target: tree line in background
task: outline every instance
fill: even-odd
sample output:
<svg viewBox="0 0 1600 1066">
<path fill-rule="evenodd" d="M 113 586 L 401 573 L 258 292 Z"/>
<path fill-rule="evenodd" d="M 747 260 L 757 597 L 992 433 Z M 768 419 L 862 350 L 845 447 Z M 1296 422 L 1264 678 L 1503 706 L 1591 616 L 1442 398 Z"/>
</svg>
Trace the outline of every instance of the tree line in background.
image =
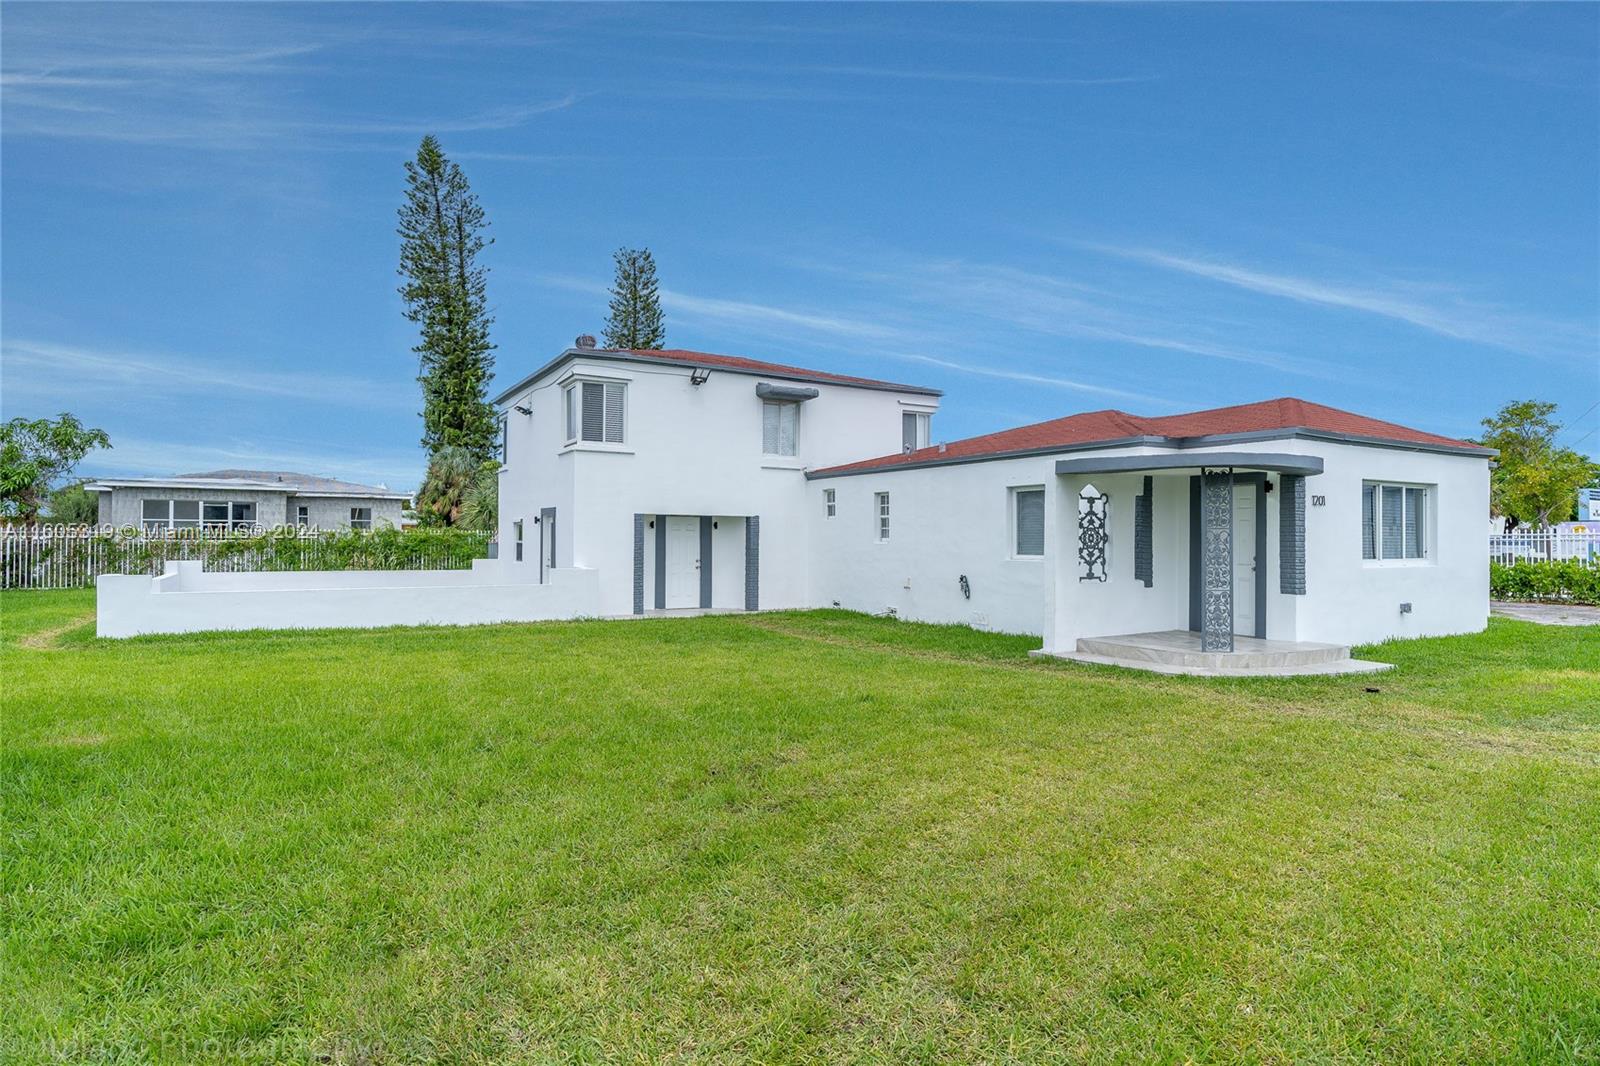
<svg viewBox="0 0 1600 1066">
<path fill-rule="evenodd" d="M 1485 431 L 1478 442 L 1500 452 L 1491 472 L 1491 515 L 1507 518 L 1509 527 L 1528 526 L 1539 527 L 1576 518 L 1578 490 L 1600 482 L 1600 466 L 1572 448 L 1558 446 L 1558 434 L 1562 427 L 1552 420 L 1557 404 L 1525 399 L 1509 403 L 1493 416 L 1481 421 Z"/>
<path fill-rule="evenodd" d="M 424 136 L 414 159 L 405 162 L 406 188 L 399 216 L 401 294 L 407 319 L 421 327 L 416 352 L 423 399 L 421 443 L 428 453 L 428 466 L 414 501 L 419 522 L 425 525 L 494 529 L 498 518 L 499 423 L 486 392 L 494 364 L 487 294 L 488 268 L 479 262 L 479 256 L 494 240 L 484 234 L 490 224 L 462 169 L 446 157 L 436 137 Z M 648 249 L 619 248 L 614 254 L 615 275 L 604 333 L 607 348 L 661 349 L 666 334 L 653 257 Z"/>
</svg>

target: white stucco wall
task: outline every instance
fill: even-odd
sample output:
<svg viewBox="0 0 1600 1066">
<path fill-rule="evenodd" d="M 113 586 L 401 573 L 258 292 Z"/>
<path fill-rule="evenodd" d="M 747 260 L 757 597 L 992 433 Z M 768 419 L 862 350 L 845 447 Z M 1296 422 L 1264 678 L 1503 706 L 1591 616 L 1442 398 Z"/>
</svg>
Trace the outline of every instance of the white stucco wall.
<svg viewBox="0 0 1600 1066">
<path fill-rule="evenodd" d="M 1057 536 L 1052 504 L 1058 490 L 1051 457 L 1026 458 L 815 479 L 806 485 L 806 519 L 812 530 L 813 558 L 809 602 L 814 606 L 833 605 L 876 614 L 893 609 L 900 618 L 970 625 L 1007 632 L 1042 633 L 1047 615 L 1051 548 Z M 1010 488 L 1043 487 L 1046 494 L 1045 557 L 1014 556 Z M 891 537 L 887 543 L 877 541 L 876 493 L 890 494 Z M 825 517 L 824 491 L 836 491 L 837 517 Z M 962 596 L 959 577 L 967 575 L 971 598 Z"/>
<path fill-rule="evenodd" d="M 456 625 L 572 618 L 596 614 L 596 575 L 590 570 L 554 570 L 548 583 L 510 582 L 496 562 L 479 560 L 470 571 L 313 571 L 235 574 L 203 572 L 200 562 L 172 562 L 161 577 L 104 575 L 97 579 L 97 635 L 115 638 L 151 634 L 260 629 L 357 628 L 431 624 Z"/>
<path fill-rule="evenodd" d="M 760 516 L 760 603 L 763 608 L 807 606 L 810 602 L 808 499 L 804 469 L 892 453 L 901 447 L 901 412 L 934 408 L 938 397 L 814 383 L 819 395 L 801 404 L 796 457 L 763 456 L 758 382 L 797 385 L 777 378 L 715 370 L 702 386 L 690 385 L 688 368 L 583 359 L 520 391 L 507 402 L 507 462 L 501 476 L 501 544 L 511 544 L 513 521 L 523 518 L 526 534 L 536 545 L 538 531 L 532 520 L 545 507 L 557 507 L 557 564 L 599 570 L 601 612 L 618 615 L 633 610 L 633 514 L 715 516 L 720 520 L 714 555 L 713 604 L 743 606 L 742 531 L 721 517 Z M 562 384 L 574 376 L 627 382 L 626 442 L 622 445 L 566 444 Z M 738 574 L 723 562 L 734 558 L 733 537 L 738 536 Z M 537 568 L 537 549 L 528 549 L 527 564 Z M 517 404 L 533 410 L 530 417 L 515 412 Z M 646 608 L 654 603 L 647 580 Z M 647 533 L 647 567 L 653 552 Z"/>
</svg>

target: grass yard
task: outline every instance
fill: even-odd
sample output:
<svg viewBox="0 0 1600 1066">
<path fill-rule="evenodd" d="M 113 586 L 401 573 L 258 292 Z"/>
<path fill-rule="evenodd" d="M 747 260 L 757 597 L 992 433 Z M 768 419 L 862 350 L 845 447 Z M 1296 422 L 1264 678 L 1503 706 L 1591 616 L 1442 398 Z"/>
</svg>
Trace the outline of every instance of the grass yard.
<svg viewBox="0 0 1600 1066">
<path fill-rule="evenodd" d="M 0 666 L 4 683 L 3 1060 L 500 1062 L 701 1060 L 1539 1062 L 1600 1061 L 1600 631 L 1495 620 L 1487 634 L 1362 649 L 1402 668 L 1378 677 L 1252 681 L 1157 677 L 1026 659 L 1036 641 L 828 612 L 502 627 L 94 640 L 92 593 L 21 593 L 0 597 Z"/>
</svg>

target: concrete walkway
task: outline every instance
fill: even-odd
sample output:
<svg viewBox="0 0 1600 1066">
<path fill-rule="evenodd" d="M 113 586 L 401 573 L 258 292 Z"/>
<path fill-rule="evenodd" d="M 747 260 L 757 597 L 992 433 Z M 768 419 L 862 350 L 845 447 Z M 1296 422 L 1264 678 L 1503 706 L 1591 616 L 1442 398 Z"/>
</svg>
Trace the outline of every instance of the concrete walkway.
<svg viewBox="0 0 1600 1066">
<path fill-rule="evenodd" d="M 1491 610 L 1493 615 L 1518 619 L 1548 625 L 1571 626 L 1600 625 L 1600 607 L 1551 603 L 1523 603 L 1492 601 Z"/>
</svg>

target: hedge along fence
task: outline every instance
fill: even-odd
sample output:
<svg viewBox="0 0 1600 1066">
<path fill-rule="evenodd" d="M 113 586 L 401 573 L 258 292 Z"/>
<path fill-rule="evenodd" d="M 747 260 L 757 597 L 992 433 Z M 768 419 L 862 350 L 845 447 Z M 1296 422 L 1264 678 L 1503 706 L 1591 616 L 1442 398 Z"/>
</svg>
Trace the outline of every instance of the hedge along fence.
<svg viewBox="0 0 1600 1066">
<path fill-rule="evenodd" d="M 150 536 L 134 529 L 113 531 L 55 526 L 0 528 L 0 588 L 67 588 L 91 586 L 100 574 L 161 574 L 168 560 L 201 560 L 208 571 L 233 572 L 308 570 L 445 570 L 470 568 L 473 560 L 488 557 L 495 536 L 491 532 L 450 529 L 429 529 L 314 532 L 281 528 L 265 532 L 187 531 L 178 534 Z"/>
<path fill-rule="evenodd" d="M 1520 561 L 1508 565 L 1496 562 L 1490 562 L 1490 591 L 1492 599 L 1512 601 L 1556 601 L 1578 604 L 1600 604 L 1600 568 L 1586 566 L 1576 561 Z"/>
</svg>

